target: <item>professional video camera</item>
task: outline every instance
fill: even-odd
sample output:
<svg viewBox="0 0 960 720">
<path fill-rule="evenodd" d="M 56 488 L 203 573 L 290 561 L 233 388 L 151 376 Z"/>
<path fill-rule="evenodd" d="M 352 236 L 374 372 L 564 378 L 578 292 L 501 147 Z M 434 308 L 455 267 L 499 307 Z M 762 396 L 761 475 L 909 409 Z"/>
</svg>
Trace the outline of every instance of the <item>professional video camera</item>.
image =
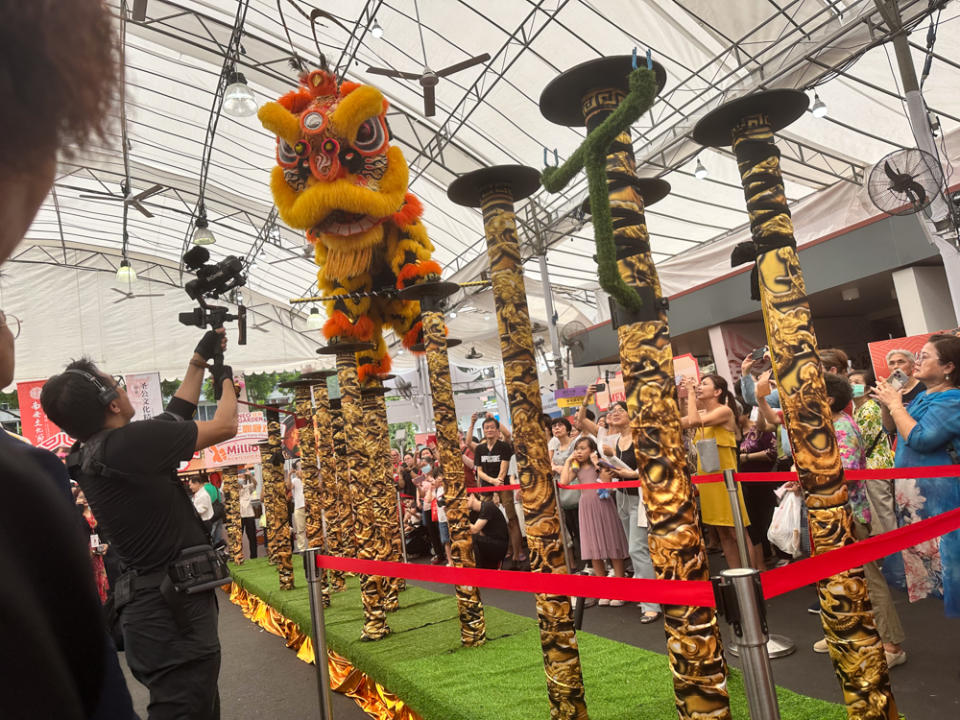
<svg viewBox="0 0 960 720">
<path fill-rule="evenodd" d="M 183 263 L 198 276 L 183 286 L 189 297 L 197 302 L 199 307 L 189 312 L 179 313 L 179 323 L 202 328 L 209 326 L 212 330 L 222 328 L 225 322 L 237 320 L 239 333 L 238 344 L 246 345 L 246 309 L 242 303 L 238 303 L 237 314 L 231 314 L 226 307 L 207 304 L 206 298 L 218 298 L 226 292 L 244 285 L 247 280 L 243 274 L 244 262 L 239 258 L 231 255 L 216 263 L 208 263 L 210 256 L 209 251 L 201 246 L 196 246 L 183 255 Z M 223 366 L 223 354 L 218 351 L 214 358 L 215 373 Z M 215 386 L 215 396 L 219 400 L 220 388 Z"/>
</svg>

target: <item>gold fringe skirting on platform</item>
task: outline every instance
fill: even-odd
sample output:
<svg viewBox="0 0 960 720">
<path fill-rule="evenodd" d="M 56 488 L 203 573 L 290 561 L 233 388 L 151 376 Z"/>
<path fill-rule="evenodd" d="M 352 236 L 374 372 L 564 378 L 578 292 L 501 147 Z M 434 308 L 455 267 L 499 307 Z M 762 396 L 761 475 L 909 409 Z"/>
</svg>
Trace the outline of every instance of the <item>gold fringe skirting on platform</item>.
<svg viewBox="0 0 960 720">
<path fill-rule="evenodd" d="M 332 690 L 352 698 L 362 710 L 378 720 L 423 720 L 420 716 L 395 695 L 387 690 L 364 672 L 354 667 L 347 659 L 328 649 L 328 664 Z M 230 583 L 229 588 L 229 600 L 242 609 L 244 616 L 267 631 L 283 639 L 286 645 L 297 652 L 297 658 L 308 663 L 313 663 L 315 658 L 311 638 L 302 632 L 297 624 L 286 618 L 254 594 L 248 592 L 236 583 Z"/>
</svg>

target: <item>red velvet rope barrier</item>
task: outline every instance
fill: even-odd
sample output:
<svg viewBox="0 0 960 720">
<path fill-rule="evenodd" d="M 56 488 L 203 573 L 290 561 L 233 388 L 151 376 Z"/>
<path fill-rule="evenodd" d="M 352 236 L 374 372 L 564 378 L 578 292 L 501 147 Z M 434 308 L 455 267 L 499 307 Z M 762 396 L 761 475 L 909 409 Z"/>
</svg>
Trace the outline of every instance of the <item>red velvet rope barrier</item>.
<svg viewBox="0 0 960 720">
<path fill-rule="evenodd" d="M 886 469 L 846 470 L 844 474 L 846 480 L 881 480 L 919 478 L 960 477 L 960 465 L 945 465 L 943 466 L 909 467 Z M 771 482 L 782 483 L 798 480 L 797 473 L 790 471 L 776 472 L 734 472 L 735 479 L 740 482 Z M 557 484 L 562 489 L 574 490 L 593 489 L 621 489 L 642 487 L 644 483 L 640 480 L 614 482 L 573 484 Z M 519 484 L 467 488 L 467 493 L 487 493 L 520 490 Z M 690 478 L 694 484 L 701 484 L 724 481 L 722 473 L 695 475 Z"/>
<path fill-rule="evenodd" d="M 454 568 L 316 555 L 317 567 L 364 574 L 379 575 L 446 584 L 474 586 L 524 592 L 556 594 L 580 597 L 599 597 L 634 602 L 644 601 L 670 605 L 715 606 L 712 585 L 707 581 L 655 580 L 633 578 L 619 578 L 478 569 Z M 768 599 L 818 581 L 953 531 L 960 529 L 960 507 L 898 529 L 807 559 L 761 573 L 764 597 Z"/>
</svg>

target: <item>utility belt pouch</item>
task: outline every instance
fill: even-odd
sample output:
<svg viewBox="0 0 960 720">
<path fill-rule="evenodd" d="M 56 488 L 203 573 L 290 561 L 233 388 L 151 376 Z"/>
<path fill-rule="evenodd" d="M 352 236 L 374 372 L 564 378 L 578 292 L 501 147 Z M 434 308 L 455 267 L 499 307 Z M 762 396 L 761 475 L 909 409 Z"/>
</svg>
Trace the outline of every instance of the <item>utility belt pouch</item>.
<svg viewBox="0 0 960 720">
<path fill-rule="evenodd" d="M 135 590 L 135 584 L 136 572 L 127 572 L 120 577 L 112 587 L 113 610 L 118 613 L 124 606 L 132 600 Z"/>
<path fill-rule="evenodd" d="M 168 575 L 175 591 L 189 595 L 215 588 L 224 584 L 229 580 L 229 573 L 225 559 L 217 550 L 207 545 L 189 547 L 181 551 L 173 562 L 168 566 Z"/>
</svg>

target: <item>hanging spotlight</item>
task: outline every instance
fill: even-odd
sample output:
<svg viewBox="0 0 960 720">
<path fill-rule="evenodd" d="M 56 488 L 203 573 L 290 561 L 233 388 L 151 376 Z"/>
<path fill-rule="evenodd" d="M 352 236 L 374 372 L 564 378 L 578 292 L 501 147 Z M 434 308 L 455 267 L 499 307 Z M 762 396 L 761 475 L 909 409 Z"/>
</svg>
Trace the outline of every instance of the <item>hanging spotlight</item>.
<svg viewBox="0 0 960 720">
<path fill-rule="evenodd" d="M 130 262 L 125 258 L 121 260 L 121 261 L 116 273 L 116 277 L 117 281 L 123 282 L 128 284 L 136 281 L 137 277 L 135 270 L 131 266 Z"/>
<path fill-rule="evenodd" d="M 708 170 L 702 163 L 698 157 L 696 167 L 694 173 L 695 177 L 699 180 L 703 180 L 707 178 L 709 174 Z"/>
<path fill-rule="evenodd" d="M 244 117 L 252 115 L 257 112 L 257 102 L 254 94 L 247 84 L 243 74 L 232 70 L 228 76 L 228 84 L 223 95 L 223 110 L 229 115 L 236 117 Z"/>
<path fill-rule="evenodd" d="M 208 226 L 205 210 L 201 205 L 195 224 L 195 229 L 192 240 L 193 244 L 198 245 L 210 245 L 215 243 L 216 239 L 213 233 Z"/>
<path fill-rule="evenodd" d="M 824 118 L 828 113 L 828 107 L 819 97 L 819 96 L 815 91 L 814 98 L 814 102 L 810 110 L 812 115 L 817 118 Z"/>
<path fill-rule="evenodd" d="M 369 29 L 371 34 L 374 38 L 378 39 L 382 38 L 384 33 L 383 28 L 379 24 L 375 17 L 371 24 Z"/>
<path fill-rule="evenodd" d="M 457 313 L 454 311 L 450 311 L 448 314 L 448 316 L 451 320 L 456 318 L 457 317 Z"/>
<path fill-rule="evenodd" d="M 324 320 L 317 307 L 312 307 L 306 321 L 307 328 L 310 330 L 317 330 L 323 327 Z"/>
</svg>

